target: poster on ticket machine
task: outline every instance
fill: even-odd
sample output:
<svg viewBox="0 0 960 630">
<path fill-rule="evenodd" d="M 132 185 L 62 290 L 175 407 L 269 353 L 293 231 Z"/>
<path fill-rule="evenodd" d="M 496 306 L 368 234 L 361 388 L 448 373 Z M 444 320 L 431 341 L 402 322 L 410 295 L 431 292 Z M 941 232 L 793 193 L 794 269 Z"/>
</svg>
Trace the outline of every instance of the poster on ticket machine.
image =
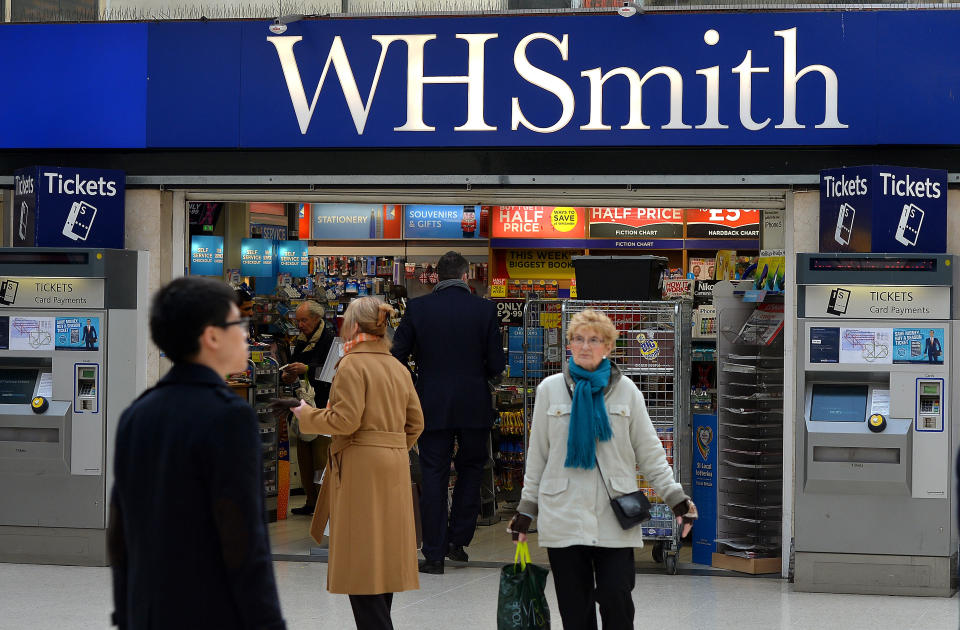
<svg viewBox="0 0 960 630">
<path fill-rule="evenodd" d="M 585 207 L 522 206 L 500 206 L 494 208 L 492 220 L 492 238 L 534 238 L 557 239 L 584 239 L 586 232 Z"/>
</svg>

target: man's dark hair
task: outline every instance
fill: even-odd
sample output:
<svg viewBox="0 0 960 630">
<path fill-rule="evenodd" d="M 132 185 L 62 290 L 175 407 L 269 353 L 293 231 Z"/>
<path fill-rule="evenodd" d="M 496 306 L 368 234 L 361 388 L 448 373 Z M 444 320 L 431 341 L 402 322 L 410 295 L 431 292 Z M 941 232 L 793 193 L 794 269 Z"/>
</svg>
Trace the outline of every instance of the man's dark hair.
<svg viewBox="0 0 960 630">
<path fill-rule="evenodd" d="M 229 316 L 231 304 L 237 304 L 237 293 L 226 284 L 212 279 L 196 277 L 182 277 L 171 282 L 159 290 L 154 296 L 150 312 L 149 323 L 152 339 L 162 352 L 175 363 L 188 361 L 200 351 L 199 338 L 208 325 L 223 325 Z"/>
<path fill-rule="evenodd" d="M 438 278 L 441 281 L 451 279 L 460 279 L 462 275 L 468 272 L 469 267 L 469 263 L 460 253 L 453 251 L 447 251 L 439 260 L 437 268 Z"/>
</svg>

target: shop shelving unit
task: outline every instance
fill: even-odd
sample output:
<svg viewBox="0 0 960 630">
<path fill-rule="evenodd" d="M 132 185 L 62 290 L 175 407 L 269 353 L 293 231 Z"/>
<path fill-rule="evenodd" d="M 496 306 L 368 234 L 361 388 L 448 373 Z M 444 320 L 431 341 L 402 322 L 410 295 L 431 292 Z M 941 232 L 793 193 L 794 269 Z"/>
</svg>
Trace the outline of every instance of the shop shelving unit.
<svg viewBox="0 0 960 630">
<path fill-rule="evenodd" d="M 717 551 L 713 556 L 713 566 L 749 573 L 780 572 L 782 541 L 781 537 L 783 465 L 783 404 L 784 382 L 782 317 L 779 330 L 775 320 L 763 320 L 754 314 L 759 309 L 775 313 L 783 304 L 782 295 L 753 296 L 762 298 L 761 302 L 744 301 L 745 290 L 752 282 L 745 283 L 723 282 L 715 289 L 715 303 L 718 313 L 718 431 L 720 451 L 718 455 L 718 524 Z"/>
<path fill-rule="evenodd" d="M 643 394 L 647 409 L 663 445 L 677 481 L 684 484 L 686 492 L 690 493 L 689 481 L 683 479 L 684 454 L 690 450 L 690 357 L 691 303 L 686 300 L 637 302 L 572 300 L 564 301 L 529 299 L 525 305 L 524 334 L 525 432 L 525 445 L 527 444 L 537 384 L 546 376 L 560 371 L 566 358 L 564 339 L 570 318 L 576 313 L 591 307 L 609 315 L 620 335 L 612 357 L 624 375 L 635 382 Z M 652 519 L 642 524 L 644 539 L 653 543 L 653 558 L 663 563 L 668 574 L 677 573 L 677 557 L 680 547 L 680 535 L 671 511 L 638 474 L 639 484 L 653 504 Z"/>
<path fill-rule="evenodd" d="M 249 402 L 256 412 L 262 448 L 262 473 L 264 488 L 265 508 L 269 522 L 277 521 L 278 471 L 278 451 L 279 423 L 281 419 L 279 412 L 269 406 L 270 399 L 278 397 L 280 393 L 279 372 L 279 364 L 274 358 L 262 352 L 254 352 L 248 362 L 251 382 Z"/>
</svg>

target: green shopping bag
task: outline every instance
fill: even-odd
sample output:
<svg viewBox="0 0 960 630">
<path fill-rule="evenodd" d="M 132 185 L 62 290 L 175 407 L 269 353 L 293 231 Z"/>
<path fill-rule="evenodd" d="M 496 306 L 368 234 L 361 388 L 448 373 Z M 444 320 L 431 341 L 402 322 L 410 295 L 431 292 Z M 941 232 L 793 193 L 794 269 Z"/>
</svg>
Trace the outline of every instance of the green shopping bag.
<svg viewBox="0 0 960 630">
<path fill-rule="evenodd" d="M 550 630 L 550 614 L 544 591 L 549 570 L 531 563 L 529 548 L 527 542 L 521 542 L 516 545 L 515 562 L 502 567 L 501 571 L 497 613 L 497 630 Z"/>
</svg>

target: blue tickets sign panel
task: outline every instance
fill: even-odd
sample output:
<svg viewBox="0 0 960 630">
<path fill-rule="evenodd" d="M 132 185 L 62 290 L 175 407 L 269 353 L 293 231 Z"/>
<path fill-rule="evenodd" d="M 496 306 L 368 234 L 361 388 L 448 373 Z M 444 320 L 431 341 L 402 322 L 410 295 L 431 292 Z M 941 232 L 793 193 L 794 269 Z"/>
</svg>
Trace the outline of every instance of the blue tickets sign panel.
<svg viewBox="0 0 960 630">
<path fill-rule="evenodd" d="M 947 213 L 947 171 L 889 166 L 860 166 L 854 167 L 822 170 L 820 176 L 820 227 L 819 240 L 821 252 L 946 253 Z"/>
<path fill-rule="evenodd" d="M 289 274 L 295 278 L 305 278 L 308 274 L 309 266 L 308 245 L 307 241 L 287 241 L 279 241 L 276 246 L 277 271 L 281 274 Z"/>
<path fill-rule="evenodd" d="M 475 238 L 479 236 L 478 223 L 480 216 L 480 206 L 444 205 L 406 205 L 403 212 L 404 232 L 404 238 L 411 239 L 450 239 Z"/>
<path fill-rule="evenodd" d="M 15 214 L 14 246 L 108 248 L 124 249 L 124 219 L 125 173 L 121 171 L 64 167 L 46 167 L 38 166 L 15 171 Z"/>
<path fill-rule="evenodd" d="M 241 239 L 241 275 L 252 277 L 271 277 L 275 275 L 274 262 L 274 241 L 265 239 Z"/>
<path fill-rule="evenodd" d="M 55 350 L 95 350 L 99 349 L 100 329 L 99 317 L 90 317 L 80 316 L 78 317 L 57 317 L 55 323 Z"/>
<path fill-rule="evenodd" d="M 692 414 L 694 445 L 692 499 L 698 510 L 700 516 L 694 523 L 691 536 L 693 542 L 692 559 L 694 563 L 712 565 L 712 555 L 716 550 L 716 541 L 718 530 L 717 498 L 718 488 L 717 465 L 718 437 L 717 414 Z"/>
<path fill-rule="evenodd" d="M 193 275 L 222 276 L 224 260 L 223 245 L 223 237 L 217 236 L 191 236 L 191 243 L 190 272 Z"/>
</svg>

